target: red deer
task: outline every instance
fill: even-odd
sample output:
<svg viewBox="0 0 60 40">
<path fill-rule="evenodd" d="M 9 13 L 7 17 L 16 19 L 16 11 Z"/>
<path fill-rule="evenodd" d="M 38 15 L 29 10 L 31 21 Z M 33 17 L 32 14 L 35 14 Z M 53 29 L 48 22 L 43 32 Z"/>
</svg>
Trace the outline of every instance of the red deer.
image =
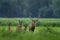
<svg viewBox="0 0 60 40">
<path fill-rule="evenodd" d="M 36 25 L 37 20 L 32 20 L 32 23 L 28 25 L 29 29 L 29 31 L 30 31 L 34 32 Z"/>
<path fill-rule="evenodd" d="M 8 32 L 9 32 L 13 31 L 11 29 L 11 23 L 9 23 L 8 26 Z"/>
<path fill-rule="evenodd" d="M 16 29 L 17 31 L 21 31 L 22 29 L 22 22 L 24 21 L 20 20 L 19 21 L 18 25 Z"/>
</svg>

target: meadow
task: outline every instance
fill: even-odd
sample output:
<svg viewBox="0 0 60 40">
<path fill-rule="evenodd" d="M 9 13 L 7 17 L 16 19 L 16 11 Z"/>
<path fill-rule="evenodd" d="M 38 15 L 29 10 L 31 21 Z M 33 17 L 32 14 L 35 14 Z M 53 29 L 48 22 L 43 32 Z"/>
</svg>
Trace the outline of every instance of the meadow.
<svg viewBox="0 0 60 40">
<path fill-rule="evenodd" d="M 31 19 L 27 18 L 0 18 L 0 40 L 60 40 L 60 19 L 48 18 L 42 18 L 38 19 L 38 24 L 37 22 L 36 28 L 34 32 L 29 32 L 28 28 L 26 31 L 22 31 L 18 32 L 16 31 L 16 27 L 18 24 L 18 20 L 23 20 L 23 29 L 24 27 L 24 26 L 29 25 L 27 24 L 31 23 Z M 7 29 L 8 31 L 8 23 L 11 23 L 12 32 L 8 32 Z M 35 17 L 34 19 L 36 19 Z"/>
</svg>

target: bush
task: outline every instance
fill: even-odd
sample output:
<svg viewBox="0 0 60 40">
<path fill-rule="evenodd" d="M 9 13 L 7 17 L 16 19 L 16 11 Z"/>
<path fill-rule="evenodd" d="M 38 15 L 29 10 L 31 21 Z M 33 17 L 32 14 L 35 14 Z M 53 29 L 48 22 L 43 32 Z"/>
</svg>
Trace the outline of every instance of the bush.
<svg viewBox="0 0 60 40">
<path fill-rule="evenodd" d="M 48 26 L 57 27 L 55 26 L 60 27 L 60 23 L 58 22 L 46 22 L 48 21 L 45 22 L 38 20 L 36 27 L 37 25 L 37 27 L 42 26 Z M 0 26 L 7 26 L 9 22 L 10 24 L 11 22 L 11 26 L 17 26 L 18 24 L 18 20 L 0 20 Z M 31 20 L 23 20 L 23 24 L 26 28 L 28 24 L 31 23 Z"/>
</svg>

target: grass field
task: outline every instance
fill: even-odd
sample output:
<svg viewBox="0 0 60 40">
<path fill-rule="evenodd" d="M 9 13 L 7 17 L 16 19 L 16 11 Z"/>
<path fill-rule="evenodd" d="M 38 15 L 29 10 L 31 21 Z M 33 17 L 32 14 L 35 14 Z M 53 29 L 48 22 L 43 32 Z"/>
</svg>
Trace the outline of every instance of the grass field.
<svg viewBox="0 0 60 40">
<path fill-rule="evenodd" d="M 0 40 L 60 40 L 60 25 L 58 26 L 58 24 L 60 24 L 60 19 L 53 19 L 51 18 L 50 20 L 48 17 L 46 20 L 45 18 L 42 18 L 38 20 L 41 22 L 40 25 L 43 24 L 42 26 L 38 26 L 38 27 L 37 26 L 34 32 L 29 32 L 27 28 L 27 31 L 20 31 L 20 32 L 16 32 L 16 26 L 18 24 L 18 20 L 26 20 L 24 21 L 25 24 L 27 22 L 29 23 L 32 21 L 29 18 L 26 18 L 26 19 L 25 18 L 0 18 Z M 12 28 L 12 32 L 9 32 L 7 31 L 8 30 L 8 26 L 7 25 L 9 22 L 12 23 L 11 29 Z M 54 27 L 52 26 L 54 24 L 55 25 L 56 22 L 56 26 L 55 26 Z M 4 25 L 2 25 L 3 23 Z M 47 27 L 49 27 L 49 29 Z M 4 30 L 2 30 L 4 28 Z M 44 23 L 46 23 L 44 24 Z M 48 24 L 48 23 L 50 23 Z M 51 24 L 49 25 L 49 24 Z M 45 25 L 46 24 L 46 25 Z M 48 25 L 48 26 L 47 25 Z"/>
</svg>

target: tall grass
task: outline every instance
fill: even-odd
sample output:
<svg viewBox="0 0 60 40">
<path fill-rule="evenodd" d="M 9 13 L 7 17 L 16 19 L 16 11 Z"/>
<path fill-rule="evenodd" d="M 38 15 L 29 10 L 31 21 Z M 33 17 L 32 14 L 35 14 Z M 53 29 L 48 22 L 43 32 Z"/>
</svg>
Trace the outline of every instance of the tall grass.
<svg viewBox="0 0 60 40">
<path fill-rule="evenodd" d="M 5 31 L 5 30 L 3 32 L 0 30 L 0 40 L 60 40 L 60 32 L 56 32 L 56 31 L 54 31 L 54 29 L 52 28 L 50 30 L 47 30 L 47 28 L 46 27 L 42 27 L 40 28 L 38 27 L 36 28 L 35 32 L 29 32 L 29 31 L 20 31 L 20 32 L 17 32 L 16 31 L 14 32 L 14 30 L 12 32 L 8 32 L 7 30 Z M 6 28 L 5 29 L 6 29 Z M 52 29 L 53 29 L 53 30 Z M 52 31 L 51 30 L 52 30 Z"/>
<path fill-rule="evenodd" d="M 18 32 L 16 31 L 16 27 L 18 24 L 18 20 L 23 20 L 23 25 L 26 26 L 32 21 L 28 18 L 0 18 L 0 40 L 60 40 L 60 19 L 39 19 L 37 25 L 36 30 L 35 28 L 35 32 L 29 32 L 27 28 L 27 31 L 22 31 Z M 12 32 L 8 32 L 7 29 L 8 31 L 8 23 L 11 23 Z"/>
</svg>

